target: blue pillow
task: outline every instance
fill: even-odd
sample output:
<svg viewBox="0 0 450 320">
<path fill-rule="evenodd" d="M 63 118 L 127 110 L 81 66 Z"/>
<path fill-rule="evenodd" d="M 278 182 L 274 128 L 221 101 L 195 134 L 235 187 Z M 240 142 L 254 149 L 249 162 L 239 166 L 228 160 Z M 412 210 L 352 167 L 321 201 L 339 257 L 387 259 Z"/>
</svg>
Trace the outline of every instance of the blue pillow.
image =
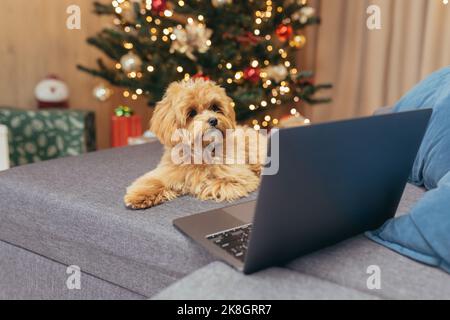
<svg viewBox="0 0 450 320">
<path fill-rule="evenodd" d="M 421 262 L 441 268 L 450 274 L 450 172 L 440 180 L 437 188 L 427 192 L 423 198 L 418 202 L 408 215 L 389 220 L 382 227 L 376 231 L 366 233 L 366 236 L 374 241 L 387 247 L 399 253 Z"/>
<path fill-rule="evenodd" d="M 446 67 L 434 73 L 421 82 L 406 94 L 394 107 L 394 112 L 426 108 L 433 108 L 433 114 L 428 129 L 418 153 L 410 178 L 411 183 L 422 186 L 423 185 L 428 189 L 432 189 L 436 187 L 438 182 L 450 169 L 450 67 Z"/>
<path fill-rule="evenodd" d="M 415 206 L 408 215 L 387 221 L 378 231 L 366 232 L 366 236 L 376 242 L 404 255 L 427 264 L 439 267 L 450 273 L 450 67 L 446 67 L 434 73 L 420 83 L 404 96 L 394 107 L 394 112 L 398 112 L 424 108 L 433 108 L 433 114 L 428 129 L 416 158 L 410 178 L 411 183 L 434 190 L 428 191 L 425 195 Z"/>
</svg>

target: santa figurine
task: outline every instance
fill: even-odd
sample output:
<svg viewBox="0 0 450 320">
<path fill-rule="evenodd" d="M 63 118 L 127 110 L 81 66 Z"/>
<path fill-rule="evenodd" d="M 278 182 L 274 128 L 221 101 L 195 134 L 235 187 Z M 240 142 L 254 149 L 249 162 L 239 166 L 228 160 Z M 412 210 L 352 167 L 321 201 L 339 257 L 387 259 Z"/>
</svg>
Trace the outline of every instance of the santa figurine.
<svg viewBox="0 0 450 320">
<path fill-rule="evenodd" d="M 65 82 L 53 75 L 50 75 L 38 83 L 35 89 L 35 96 L 38 103 L 38 108 L 42 109 L 45 108 L 68 108 L 69 89 Z"/>
</svg>

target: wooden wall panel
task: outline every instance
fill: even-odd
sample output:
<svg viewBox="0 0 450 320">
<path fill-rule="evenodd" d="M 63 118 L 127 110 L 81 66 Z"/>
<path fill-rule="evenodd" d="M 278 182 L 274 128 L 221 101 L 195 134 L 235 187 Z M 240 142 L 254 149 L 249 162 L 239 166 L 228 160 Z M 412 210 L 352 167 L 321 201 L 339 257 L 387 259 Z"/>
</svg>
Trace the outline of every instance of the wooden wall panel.
<svg viewBox="0 0 450 320">
<path fill-rule="evenodd" d="M 105 26 L 111 24 L 111 20 L 108 16 L 101 18 L 92 13 L 93 0 L 2 0 L 0 15 L 1 26 L 0 33 L 0 105 L 17 107 L 27 109 L 36 107 L 34 96 L 34 87 L 39 81 L 49 74 L 56 74 L 67 82 L 71 91 L 70 98 L 70 108 L 95 110 L 97 118 L 97 132 L 98 146 L 102 149 L 110 146 L 110 125 L 109 120 L 113 110 L 118 104 L 125 103 L 132 104 L 137 113 L 143 116 L 145 129 L 151 112 L 144 101 L 135 102 L 125 101 L 120 94 L 121 90 L 115 90 L 116 94 L 110 99 L 103 103 L 96 101 L 92 95 L 92 88 L 102 81 L 75 69 L 78 63 L 93 66 L 97 58 L 101 55 L 100 51 L 87 45 L 85 41 L 87 37 L 92 35 Z M 81 30 L 70 30 L 66 28 L 67 8 L 71 4 L 79 5 L 81 9 Z"/>
</svg>

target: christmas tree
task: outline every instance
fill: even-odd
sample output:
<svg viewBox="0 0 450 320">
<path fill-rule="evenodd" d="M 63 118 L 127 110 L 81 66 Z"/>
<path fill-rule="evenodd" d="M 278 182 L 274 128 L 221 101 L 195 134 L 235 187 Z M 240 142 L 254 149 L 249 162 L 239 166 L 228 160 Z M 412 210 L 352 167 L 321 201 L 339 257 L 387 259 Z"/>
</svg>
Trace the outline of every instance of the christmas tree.
<svg viewBox="0 0 450 320">
<path fill-rule="evenodd" d="M 124 88 L 124 96 L 135 100 L 141 95 L 147 97 L 150 107 L 159 101 L 168 85 L 173 81 L 201 77 L 212 80 L 223 86 L 234 102 L 238 120 L 245 120 L 262 111 L 268 113 L 271 107 L 286 107 L 292 112 L 291 108 L 301 102 L 312 104 L 328 102 L 328 99 L 314 99 L 314 95 L 319 89 L 330 88 L 329 84 L 314 84 L 312 72 L 298 69 L 295 64 L 296 53 L 306 44 L 306 37 L 300 33 L 305 26 L 320 23 L 314 9 L 307 4 L 307 0 L 250 0 L 246 1 L 230 0 L 115 0 L 110 3 L 95 2 L 95 12 L 99 15 L 112 15 L 114 27 L 105 29 L 95 36 L 88 39 L 88 43 L 102 50 L 115 63 L 106 63 L 99 58 L 97 68 L 78 67 L 82 70 L 106 80 L 113 85 Z M 270 126 L 277 123 L 278 119 L 273 119 L 272 123 L 264 122 L 263 126 Z"/>
</svg>

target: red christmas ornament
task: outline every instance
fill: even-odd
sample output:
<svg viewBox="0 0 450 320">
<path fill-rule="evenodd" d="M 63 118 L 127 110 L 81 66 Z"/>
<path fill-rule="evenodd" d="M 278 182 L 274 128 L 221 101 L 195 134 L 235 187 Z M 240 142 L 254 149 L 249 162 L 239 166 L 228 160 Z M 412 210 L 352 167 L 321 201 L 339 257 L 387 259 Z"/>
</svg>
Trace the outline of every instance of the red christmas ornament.
<svg viewBox="0 0 450 320">
<path fill-rule="evenodd" d="M 260 70 L 259 68 L 249 67 L 244 70 L 244 79 L 250 81 L 254 83 L 258 82 L 260 79 Z"/>
<path fill-rule="evenodd" d="M 193 79 L 202 79 L 206 81 L 209 81 L 210 79 L 210 77 L 206 75 L 201 72 L 199 72 L 192 76 Z"/>
<path fill-rule="evenodd" d="M 152 11 L 158 13 L 160 13 L 167 9 L 167 0 L 153 0 L 152 3 Z"/>
<path fill-rule="evenodd" d="M 280 41 L 287 41 L 291 36 L 293 32 L 292 26 L 291 25 L 281 24 L 276 28 L 276 34 L 278 37 Z"/>
</svg>

